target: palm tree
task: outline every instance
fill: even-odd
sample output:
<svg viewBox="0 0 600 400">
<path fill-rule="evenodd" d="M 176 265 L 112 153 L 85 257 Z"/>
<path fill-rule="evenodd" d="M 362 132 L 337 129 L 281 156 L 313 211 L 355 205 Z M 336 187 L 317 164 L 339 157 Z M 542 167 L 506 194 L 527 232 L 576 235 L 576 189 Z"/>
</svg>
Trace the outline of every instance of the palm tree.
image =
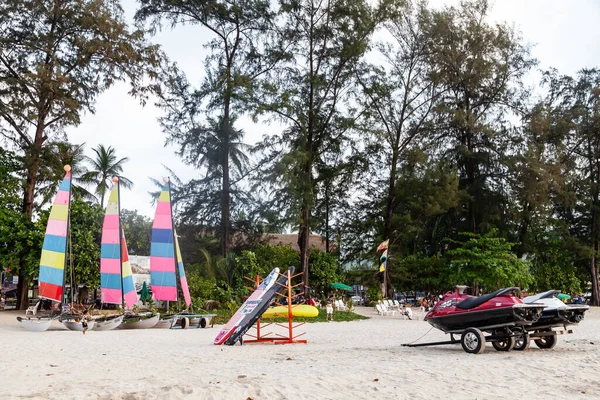
<svg viewBox="0 0 600 400">
<path fill-rule="evenodd" d="M 206 125 L 196 127 L 174 138 L 175 142 L 179 143 L 181 147 L 179 154 L 187 164 L 193 165 L 197 168 L 207 170 L 204 178 L 191 181 L 187 185 L 187 194 L 182 194 L 190 205 L 190 212 L 198 214 L 205 212 L 220 209 L 222 237 L 221 242 L 223 257 L 227 257 L 230 245 L 230 233 L 231 227 L 230 218 L 232 205 L 231 194 L 237 195 L 235 184 L 244 177 L 249 160 L 246 152 L 250 147 L 242 142 L 244 131 L 233 128 L 237 118 L 233 115 L 229 119 L 230 126 L 226 129 L 224 116 L 220 116 L 216 119 L 208 117 Z M 199 186 L 204 189 L 198 191 Z"/>
<path fill-rule="evenodd" d="M 85 200 L 98 202 L 96 197 L 86 189 L 92 182 L 84 178 L 88 171 L 84 163 L 86 159 L 84 152 L 84 144 L 74 144 L 58 141 L 49 144 L 42 152 L 40 157 L 45 161 L 40 166 L 38 173 L 38 195 L 40 199 L 38 206 L 45 206 L 52 198 L 56 193 L 58 187 L 64 176 L 64 171 L 63 167 L 68 164 L 72 169 L 72 192 L 74 196 L 83 198 Z"/>
<path fill-rule="evenodd" d="M 109 189 L 107 180 L 115 176 L 119 178 L 119 182 L 122 187 L 128 189 L 133 186 L 133 182 L 121 175 L 123 171 L 123 164 L 129 159 L 126 157 L 117 160 L 115 149 L 110 146 L 106 147 L 100 143 L 97 148 L 93 149 L 96 157 L 92 158 L 86 156 L 86 160 L 91 164 L 90 170 L 82 176 L 82 179 L 92 181 L 97 185 L 96 192 L 100 197 L 100 205 L 104 207 L 103 202 L 106 191 Z"/>
</svg>

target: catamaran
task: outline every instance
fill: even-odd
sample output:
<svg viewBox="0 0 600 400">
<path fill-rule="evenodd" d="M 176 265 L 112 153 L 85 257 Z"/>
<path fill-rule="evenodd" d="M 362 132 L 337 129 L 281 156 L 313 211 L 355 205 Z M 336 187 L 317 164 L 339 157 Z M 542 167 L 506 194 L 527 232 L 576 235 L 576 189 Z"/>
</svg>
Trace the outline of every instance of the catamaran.
<svg viewBox="0 0 600 400">
<path fill-rule="evenodd" d="M 119 305 L 126 309 L 131 309 L 138 300 L 138 296 L 135 287 L 125 238 L 120 216 L 120 206 L 119 183 L 118 177 L 113 177 L 114 184 L 107 203 L 102 232 L 100 273 L 101 271 L 101 303 Z M 120 325 L 121 328 L 146 328 L 154 326 L 158 322 L 159 314 L 137 314 L 126 312 L 126 314 L 111 318 L 105 318 L 96 330 L 106 330 L 113 329 Z"/>
<path fill-rule="evenodd" d="M 43 242 L 39 271 L 39 292 L 38 297 L 40 301 L 44 299 L 60 304 L 62 303 L 65 284 L 65 275 L 67 240 L 67 235 L 69 228 L 69 220 L 71 185 L 71 167 L 67 164 L 64 168 L 66 173 L 53 202 L 50 213 Z M 54 317 L 37 315 L 37 306 L 32 309 L 33 316 L 17 317 L 22 326 L 27 330 L 40 332 L 45 331 L 49 328 Z"/>
<path fill-rule="evenodd" d="M 152 228 L 151 251 L 150 259 L 151 287 L 155 300 L 164 301 L 177 301 L 178 297 L 177 282 L 177 274 L 179 274 L 180 285 L 186 307 L 191 306 L 191 300 L 183 263 L 176 232 L 173 225 L 172 211 L 170 193 L 170 184 L 169 180 L 165 178 L 158 201 Z"/>
</svg>

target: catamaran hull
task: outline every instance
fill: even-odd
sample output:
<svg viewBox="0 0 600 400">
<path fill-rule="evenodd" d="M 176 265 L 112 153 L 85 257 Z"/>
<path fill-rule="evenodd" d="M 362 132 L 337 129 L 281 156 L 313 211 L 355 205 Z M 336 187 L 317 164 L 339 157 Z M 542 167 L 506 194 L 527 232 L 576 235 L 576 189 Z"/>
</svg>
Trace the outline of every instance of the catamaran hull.
<svg viewBox="0 0 600 400">
<path fill-rule="evenodd" d="M 34 319 L 18 317 L 17 318 L 23 328 L 29 331 L 36 332 L 42 332 L 48 330 L 51 324 L 52 320 L 48 318 L 36 318 Z"/>
<path fill-rule="evenodd" d="M 83 326 L 81 321 L 78 322 L 73 320 L 68 320 L 70 321 L 63 320 L 62 322 L 65 327 L 72 331 L 83 331 Z M 94 329 L 95 323 L 95 321 L 88 321 L 88 330 L 90 330 Z"/>
<path fill-rule="evenodd" d="M 146 319 L 144 319 L 139 321 L 131 322 L 124 321 L 120 326 L 121 329 L 147 329 L 152 328 L 157 325 L 159 321 L 160 315 L 158 314 L 154 316 Z"/>
<path fill-rule="evenodd" d="M 156 329 L 168 329 L 170 328 L 174 317 L 169 317 L 171 318 L 163 319 L 159 320 L 157 324 L 152 328 Z"/>
<path fill-rule="evenodd" d="M 108 320 L 100 321 L 95 321 L 95 325 L 94 330 L 97 331 L 105 331 L 112 330 L 118 327 L 122 324 L 123 320 L 123 316 L 122 315 Z"/>
</svg>

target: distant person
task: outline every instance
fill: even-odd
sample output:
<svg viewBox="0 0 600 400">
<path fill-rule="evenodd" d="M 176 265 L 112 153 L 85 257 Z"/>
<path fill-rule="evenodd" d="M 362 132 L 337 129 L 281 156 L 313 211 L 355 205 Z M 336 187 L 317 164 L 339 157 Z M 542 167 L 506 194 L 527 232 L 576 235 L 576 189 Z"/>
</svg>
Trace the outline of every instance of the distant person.
<svg viewBox="0 0 600 400">
<path fill-rule="evenodd" d="M 329 300 L 326 307 L 326 316 L 328 321 L 331 320 L 332 322 L 333 318 L 333 302 L 330 300 Z"/>
<path fill-rule="evenodd" d="M 88 328 L 87 314 L 88 312 L 86 308 L 83 312 L 82 319 L 83 334 L 84 336 Z"/>
</svg>

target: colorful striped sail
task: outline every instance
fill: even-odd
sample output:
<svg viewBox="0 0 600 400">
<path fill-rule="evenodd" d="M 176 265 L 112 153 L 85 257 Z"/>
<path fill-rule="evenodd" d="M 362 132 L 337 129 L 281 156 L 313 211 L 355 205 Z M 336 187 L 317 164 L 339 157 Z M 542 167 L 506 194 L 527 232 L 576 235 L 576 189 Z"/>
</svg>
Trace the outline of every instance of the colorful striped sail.
<svg viewBox="0 0 600 400">
<path fill-rule="evenodd" d="M 119 215 L 119 206 L 118 181 L 116 181 L 110 193 L 106 208 L 102 231 L 101 246 L 101 260 L 100 264 L 101 280 L 101 298 L 103 303 L 122 304 L 121 248 L 120 243 L 121 231 L 121 227 Z"/>
<path fill-rule="evenodd" d="M 66 173 L 55 198 L 50 212 L 43 244 L 40 262 L 39 279 L 39 297 L 59 302 L 62 300 L 63 293 L 67 238 L 71 185 L 71 169 L 68 165 L 64 167 Z"/>
<path fill-rule="evenodd" d="M 188 286 L 181 254 L 176 232 L 174 229 L 174 234 L 176 250 L 177 262 L 180 279 L 181 286 L 185 302 L 188 308 L 191 304 L 191 299 Z"/>
<path fill-rule="evenodd" d="M 177 297 L 174 244 L 174 235 L 171 210 L 169 182 L 168 181 L 162 186 L 152 227 L 151 251 L 150 258 L 151 286 L 153 295 L 156 300 L 176 301 Z"/>
<path fill-rule="evenodd" d="M 135 287 L 133 278 L 131 265 L 129 259 L 127 247 L 125 238 L 123 230 L 122 232 L 121 243 L 122 274 L 123 296 L 126 309 L 127 308 L 131 308 L 138 300 L 138 296 Z"/>
</svg>

